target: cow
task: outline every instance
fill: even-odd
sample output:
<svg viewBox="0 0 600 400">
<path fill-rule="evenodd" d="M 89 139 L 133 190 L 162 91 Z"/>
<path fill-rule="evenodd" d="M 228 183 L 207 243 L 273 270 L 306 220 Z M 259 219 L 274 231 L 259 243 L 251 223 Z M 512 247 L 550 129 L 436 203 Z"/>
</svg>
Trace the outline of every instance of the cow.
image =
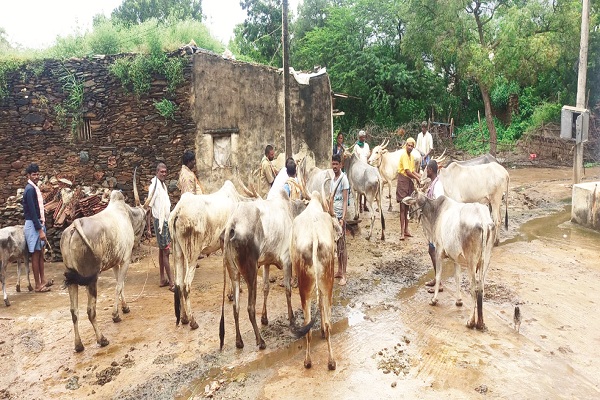
<svg viewBox="0 0 600 400">
<path fill-rule="evenodd" d="M 298 286 L 304 317 L 305 326 L 295 331 L 298 336 L 306 335 L 306 351 L 304 363 L 305 368 L 311 368 L 312 364 L 310 354 L 311 333 L 310 329 L 315 321 L 311 319 L 311 300 L 314 293 L 316 297 L 321 316 L 321 336 L 327 340 L 329 354 L 328 363 L 328 370 L 335 370 L 336 364 L 333 355 L 330 337 L 332 328 L 331 318 L 336 242 L 342 235 L 341 227 L 338 220 L 330 214 L 327 206 L 320 193 L 315 191 L 311 194 L 311 199 L 305 210 L 293 220 L 290 253 L 293 269 L 298 277 Z"/>
<path fill-rule="evenodd" d="M 124 196 L 120 191 L 115 190 L 111 191 L 109 205 L 100 212 L 92 216 L 79 218 L 66 228 L 61 236 L 60 245 L 63 261 L 66 267 L 65 278 L 65 284 L 68 288 L 70 299 L 70 309 L 74 327 L 75 341 L 75 351 L 80 352 L 85 350 L 80 338 L 78 327 L 78 286 L 86 286 L 88 293 L 87 314 L 95 332 L 97 342 L 102 348 L 110 342 L 101 334 L 96 321 L 97 280 L 100 273 L 112 268 L 116 279 L 115 301 L 112 318 L 115 323 L 121 321 L 118 308 L 120 299 L 123 314 L 130 311 L 124 297 L 124 284 L 131 257 L 133 247 L 140 240 L 145 227 L 147 205 L 140 205 L 134 173 L 134 192 L 136 207 L 131 207 L 125 203 Z"/>
<path fill-rule="evenodd" d="M 21 275 L 21 263 L 23 260 L 27 271 L 28 289 L 30 291 L 34 290 L 30 280 L 29 255 L 25 239 L 24 230 L 24 225 L 17 225 L 0 229 L 0 278 L 2 282 L 2 287 L 4 302 L 6 306 L 10 306 L 10 302 L 7 295 L 5 286 L 6 280 L 6 269 L 9 262 L 17 261 L 17 283 L 16 287 L 17 293 L 21 291 L 20 285 Z"/>
<path fill-rule="evenodd" d="M 400 157 L 403 151 L 405 152 L 404 148 L 397 150 L 393 152 L 389 152 L 386 147 L 390 143 L 385 141 L 380 145 L 375 146 L 368 161 L 369 164 L 377 168 L 382 178 L 382 187 L 386 185 L 388 186 L 388 192 L 389 204 L 388 211 L 392 212 L 392 197 L 391 192 L 392 184 L 397 180 L 399 163 Z M 419 172 L 421 160 L 421 154 L 417 151 L 412 152 L 415 163 L 415 170 Z"/>
<path fill-rule="evenodd" d="M 372 202 L 377 201 L 378 205 L 382 230 L 381 233 L 381 240 L 385 240 L 385 222 L 383 214 L 382 195 L 382 180 L 378 170 L 374 167 L 360 160 L 356 154 L 351 154 L 348 149 L 344 154 L 344 170 L 348 178 L 351 189 L 355 197 L 355 220 L 359 219 L 360 212 L 359 201 L 360 195 L 365 194 L 371 213 L 371 223 L 367 239 L 370 240 L 375 222 L 375 213 Z"/>
<path fill-rule="evenodd" d="M 236 204 L 241 201 L 250 201 L 254 199 L 240 195 L 231 181 L 227 180 L 217 192 L 209 194 L 196 195 L 189 193 L 184 193 L 170 215 L 168 223 L 172 242 L 172 248 L 174 264 L 174 277 L 175 281 L 174 300 L 176 323 L 189 324 L 191 329 L 195 329 L 199 326 L 193 317 L 190 300 L 191 285 L 196 271 L 196 261 L 200 255 L 208 255 L 222 248 L 221 235 L 228 219 L 232 213 Z"/>
<path fill-rule="evenodd" d="M 267 302 L 269 290 L 269 266 L 274 265 L 283 270 L 289 321 L 293 325 L 294 317 L 291 305 L 291 261 L 289 248 L 292 224 L 293 218 L 306 208 L 302 200 L 290 200 L 283 188 L 270 200 L 259 199 L 252 202 L 238 203 L 223 231 L 223 263 L 229 274 L 233 288 L 233 307 L 236 332 L 236 348 L 243 348 L 244 344 L 239 329 L 239 307 L 240 275 L 246 281 L 248 289 L 248 314 L 254 330 L 256 342 L 260 349 L 265 349 L 266 345 L 260 334 L 256 321 L 255 310 L 257 287 L 257 270 L 263 265 L 263 285 L 264 299 L 261 320 L 262 325 L 268 325 Z M 220 326 L 220 346 L 222 350 L 224 342 L 224 311 L 222 306 L 222 312 Z"/>
<path fill-rule="evenodd" d="M 479 203 L 459 203 L 446 196 L 440 196 L 434 200 L 429 199 L 422 192 L 416 191 L 412 195 L 401 200 L 413 209 L 420 209 L 420 218 L 426 238 L 435 246 L 435 263 L 438 267 L 436 271 L 434 294 L 429 304 L 436 305 L 442 274 L 442 258 L 449 258 L 454 262 L 455 268 L 456 294 L 456 306 L 462 306 L 462 300 L 460 287 L 461 281 L 461 265 L 466 266 L 470 277 L 470 290 L 474 305 L 473 313 L 467 323 L 467 327 L 481 330 L 485 329 L 482 306 L 483 302 L 485 276 L 489 266 L 495 235 L 495 225 L 486 206 Z"/>
<path fill-rule="evenodd" d="M 508 201 L 509 175 L 505 168 L 499 164 L 495 162 L 484 164 L 464 166 L 458 163 L 454 162 L 439 171 L 438 178 L 442 183 L 445 195 L 458 202 L 469 203 L 475 202 L 484 204 L 489 206 L 489 210 L 496 227 L 495 234 L 496 244 L 499 240 L 499 234 L 501 223 L 501 208 L 503 196 L 505 200 L 505 229 L 508 229 Z"/>
<path fill-rule="evenodd" d="M 457 160 L 453 160 L 449 162 L 446 166 L 447 166 L 453 163 L 457 163 L 464 166 L 468 166 L 485 164 L 494 163 L 498 163 L 497 159 L 492 155 L 490 153 L 486 153 L 486 154 L 466 160 L 459 161 Z"/>
</svg>

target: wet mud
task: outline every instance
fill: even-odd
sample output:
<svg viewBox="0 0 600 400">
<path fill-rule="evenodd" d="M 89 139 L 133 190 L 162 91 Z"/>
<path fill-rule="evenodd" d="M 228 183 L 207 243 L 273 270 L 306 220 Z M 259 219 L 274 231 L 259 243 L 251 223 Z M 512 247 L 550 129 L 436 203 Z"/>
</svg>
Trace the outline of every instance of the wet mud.
<svg viewBox="0 0 600 400">
<path fill-rule="evenodd" d="M 332 344 L 337 370 L 327 370 L 327 343 L 321 339 L 318 320 L 314 328 L 311 349 L 312 369 L 303 368 L 306 342 L 292 334 L 287 318 L 284 288 L 277 286 L 282 272 L 270 269 L 277 280 L 269 286 L 269 325 L 260 327 L 268 348 L 258 351 L 246 310 L 246 289 L 241 295 L 240 329 L 246 347 L 237 350 L 231 303 L 225 301 L 225 346 L 219 351 L 218 326 L 221 312 L 222 264 L 218 254 L 201 260 L 192 289 L 192 305 L 199 329 L 175 325 L 172 293 L 158 286 L 157 250 L 152 243 L 143 245 L 140 260 L 130 266 L 124 293 L 132 311 L 116 324 L 111 319 L 115 281 L 110 271 L 99 278 L 97 314 L 100 329 L 111 344 L 99 348 L 85 312 L 86 293 L 80 289 L 80 331 L 85 350 L 75 354 L 68 293 L 55 283 L 50 293 L 16 293 L 16 264 L 9 266 L 7 286 L 12 306 L 0 308 L 0 359 L 5 373 L 0 374 L 0 399 L 87 398 L 151 399 L 192 398 L 239 399 L 295 399 L 318 396 L 326 398 L 482 398 L 598 398 L 600 391 L 598 335 L 600 324 L 595 317 L 600 296 L 597 288 L 600 276 L 600 235 L 568 223 L 571 169 L 510 169 L 509 230 L 502 229 L 500 245 L 494 248 L 485 288 L 484 317 L 488 330 L 482 333 L 464 326 L 472 310 L 467 274 L 463 269 L 461 286 L 464 307 L 455 306 L 456 289 L 452 263 L 444 262 L 443 286 L 437 307 L 430 306 L 425 282 L 434 276 L 421 227 L 411 222 L 413 238 L 399 242 L 398 204 L 386 215 L 386 242 L 380 241 L 377 223 L 371 241 L 367 241 L 365 217 L 355 237 L 348 237 L 349 277 L 347 286 L 334 285 Z M 47 276 L 61 282 L 63 264 L 47 264 Z M 292 300 L 297 324 L 303 323 L 298 292 L 294 290 Z M 513 327 L 514 306 L 519 305 L 523 319 L 518 333 Z M 586 170 L 587 177 L 599 177 L 600 169 Z M 259 288 L 257 315 L 262 307 L 262 292 Z"/>
</svg>

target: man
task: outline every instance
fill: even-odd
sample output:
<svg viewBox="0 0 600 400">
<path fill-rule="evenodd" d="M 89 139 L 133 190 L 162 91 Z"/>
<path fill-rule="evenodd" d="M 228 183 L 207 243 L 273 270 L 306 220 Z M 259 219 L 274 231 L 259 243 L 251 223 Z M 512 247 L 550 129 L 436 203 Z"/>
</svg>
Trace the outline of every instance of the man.
<svg viewBox="0 0 600 400">
<path fill-rule="evenodd" d="M 286 171 L 288 178 L 284 184 L 283 188 L 288 195 L 290 199 L 295 200 L 302 200 L 302 195 L 297 176 L 297 167 L 295 161 L 292 164 L 290 161 L 289 165 L 286 165 Z"/>
<path fill-rule="evenodd" d="M 438 180 L 438 165 L 436 160 L 430 160 L 427 165 L 426 169 L 427 177 L 432 180 L 426 194 L 428 198 L 435 199 L 445 194 L 444 193 L 442 182 Z M 436 280 L 435 278 L 436 274 L 435 247 L 432 242 L 429 241 L 428 247 L 428 251 L 434 268 L 434 278 L 425 284 L 429 286 L 428 293 L 434 293 L 433 285 L 435 287 Z M 439 291 L 443 291 L 442 283 L 440 281 Z"/>
<path fill-rule="evenodd" d="M 337 241 L 338 270 L 334 278 L 340 278 L 339 285 L 346 285 L 346 279 L 347 257 L 345 236 L 346 226 L 345 222 L 348 202 L 348 195 L 350 186 L 347 176 L 341 171 L 342 165 L 342 160 L 339 154 L 332 155 L 332 168 L 334 173 L 334 177 L 332 181 L 330 190 L 332 194 L 331 196 L 334 214 L 338 219 L 342 228 L 342 237 Z"/>
<path fill-rule="evenodd" d="M 259 193 L 263 196 L 268 193 L 274 181 L 277 171 L 272 163 L 274 159 L 274 150 L 273 146 L 269 144 L 265 148 L 264 155 L 261 161 L 260 173 L 259 188 Z"/>
<path fill-rule="evenodd" d="M 295 160 L 291 157 L 286 160 L 285 164 L 285 168 L 282 168 L 274 179 L 270 189 L 266 198 L 268 201 L 278 195 L 279 191 L 283 189 L 285 184 L 289 178 L 288 173 L 287 174 L 288 169 L 293 167 L 295 172 L 296 165 Z"/>
<path fill-rule="evenodd" d="M 171 205 L 165 180 L 167 175 L 167 166 L 162 162 L 157 165 L 156 172 L 156 176 L 152 179 L 149 189 L 149 205 L 151 211 L 148 215 L 148 236 L 151 236 L 150 227 L 150 215 L 152 216 L 154 229 L 156 234 L 159 249 L 160 287 L 164 287 L 168 286 L 170 291 L 174 291 L 174 283 L 171 272 L 169 260 L 170 248 L 170 244 L 171 240 L 168 228 L 168 221 Z"/>
<path fill-rule="evenodd" d="M 360 130 L 358 134 L 358 140 L 354 146 L 353 153 L 357 153 L 359 160 L 360 160 L 368 164 L 368 159 L 370 156 L 370 150 L 369 145 L 366 141 L 366 133 L 364 130 Z M 369 211 L 366 204 L 366 196 L 361 194 L 359 201 L 361 211 Z"/>
<path fill-rule="evenodd" d="M 420 180 L 420 176 L 415 171 L 414 159 L 412 153 L 415 146 L 415 140 L 409 137 L 406 142 L 405 147 L 405 152 L 401 152 L 398 169 L 398 175 L 396 197 L 397 200 L 400 204 L 400 217 L 401 231 L 400 240 L 405 240 L 406 237 L 412 237 L 412 234 L 408 230 L 408 206 L 402 203 L 403 198 L 411 195 L 414 190 L 414 185 L 412 179 Z"/>
<path fill-rule="evenodd" d="M 421 132 L 417 135 L 416 148 L 422 155 L 420 169 L 423 170 L 427 166 L 429 161 L 431 158 L 431 153 L 433 149 L 433 139 L 431 133 L 428 132 L 427 127 L 427 122 L 423 121 L 421 124 Z"/>
<path fill-rule="evenodd" d="M 43 252 L 46 239 L 46 233 L 44 207 L 42 195 L 40 190 L 37 185 L 39 178 L 39 166 L 32 162 L 26 169 L 28 181 L 23 196 L 23 208 L 25 224 L 24 227 L 25 238 L 32 263 L 36 292 L 49 292 L 52 282 L 45 281 L 44 268 L 45 268 Z"/>
<path fill-rule="evenodd" d="M 195 167 L 196 163 L 195 156 L 194 152 L 190 150 L 186 150 L 182 157 L 182 165 L 177 185 L 180 190 L 181 194 L 188 192 L 195 194 L 204 194 L 200 184 L 193 171 Z"/>
</svg>

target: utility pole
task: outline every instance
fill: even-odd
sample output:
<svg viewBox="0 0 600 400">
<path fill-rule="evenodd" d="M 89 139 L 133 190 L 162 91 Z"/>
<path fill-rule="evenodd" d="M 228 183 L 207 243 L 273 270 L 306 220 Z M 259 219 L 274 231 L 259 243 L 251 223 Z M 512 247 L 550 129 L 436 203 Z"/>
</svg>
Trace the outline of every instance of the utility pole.
<svg viewBox="0 0 600 400">
<path fill-rule="evenodd" d="M 285 144 L 285 149 L 286 159 L 292 156 L 291 124 L 290 102 L 289 93 L 289 46 L 288 23 L 288 0 L 282 0 L 282 32 L 283 52 L 284 100 L 284 122 Z"/>
<path fill-rule="evenodd" d="M 587 71 L 588 48 L 589 28 L 589 0 L 582 0 L 582 15 L 581 28 L 578 80 L 576 103 L 576 107 L 581 108 L 585 108 L 585 98 Z M 578 185 L 581 181 L 583 162 L 583 147 L 582 134 L 577 134 L 574 154 L 573 177 L 573 183 Z"/>
</svg>

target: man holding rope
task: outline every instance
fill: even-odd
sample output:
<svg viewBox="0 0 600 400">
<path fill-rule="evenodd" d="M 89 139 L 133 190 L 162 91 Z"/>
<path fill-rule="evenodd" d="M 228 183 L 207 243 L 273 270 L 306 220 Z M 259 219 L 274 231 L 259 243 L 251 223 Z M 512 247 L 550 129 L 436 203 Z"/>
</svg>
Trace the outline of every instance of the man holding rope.
<svg viewBox="0 0 600 400">
<path fill-rule="evenodd" d="M 345 174 L 341 171 L 342 163 L 341 157 L 338 153 L 332 156 L 332 168 L 335 176 L 331 182 L 331 200 L 333 203 L 333 210 L 341 225 L 343 234 L 337 243 L 338 270 L 334 278 L 340 278 L 339 285 L 344 286 L 346 282 L 347 255 L 345 234 L 346 228 L 345 220 L 347 211 L 349 187 L 350 187 L 348 179 Z"/>
</svg>

